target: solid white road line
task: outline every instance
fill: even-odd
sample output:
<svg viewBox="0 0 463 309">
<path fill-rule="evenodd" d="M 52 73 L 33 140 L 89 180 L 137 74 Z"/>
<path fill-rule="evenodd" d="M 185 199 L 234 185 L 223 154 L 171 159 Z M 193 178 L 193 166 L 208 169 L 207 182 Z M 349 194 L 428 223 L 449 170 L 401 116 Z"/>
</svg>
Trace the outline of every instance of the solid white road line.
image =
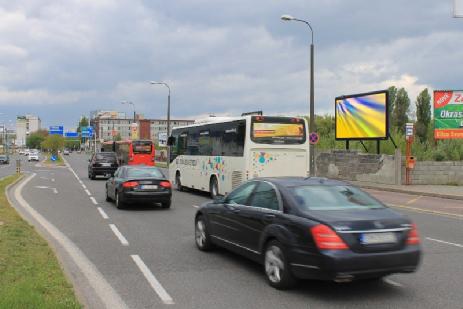
<svg viewBox="0 0 463 309">
<path fill-rule="evenodd" d="M 107 215 L 101 207 L 99 207 L 97 208 L 99 212 L 103 218 L 104 219 L 109 219 L 108 215 Z"/>
<path fill-rule="evenodd" d="M 463 245 L 461 244 L 454 243 L 441 240 L 428 237 L 426 237 L 426 239 L 437 242 L 458 247 L 463 248 Z"/>
<path fill-rule="evenodd" d="M 129 242 L 127 240 L 117 228 L 114 224 L 109 224 L 110 227 L 113 232 L 119 240 L 120 241 L 122 245 L 127 246 L 129 245 Z"/>
<path fill-rule="evenodd" d="M 199 208 L 199 206 L 197 205 L 191 205 L 195 208 Z"/>
<path fill-rule="evenodd" d="M 87 195 L 91 196 L 91 194 L 89 190 L 87 189 L 85 189 L 85 191 L 87 194 Z"/>
<path fill-rule="evenodd" d="M 383 278 L 383 282 L 384 282 L 390 285 L 397 287 L 403 287 L 403 285 L 402 284 L 392 280 L 388 278 Z"/>
<path fill-rule="evenodd" d="M 88 188 L 84 185 L 86 184 L 81 183 L 83 184 L 81 184 L 84 189 L 86 189 Z"/>
<path fill-rule="evenodd" d="M 98 203 L 94 197 L 90 197 L 90 198 L 93 203 L 93 204 L 98 205 Z"/>
<path fill-rule="evenodd" d="M 163 287 L 150 270 L 138 255 L 130 255 L 151 286 L 158 295 L 165 305 L 166 304 L 174 304 L 174 302 L 172 298 L 166 291 Z"/>
<path fill-rule="evenodd" d="M 128 308 L 127 306 L 119 295 L 106 280 L 96 267 L 74 243 L 66 236 L 34 209 L 25 201 L 21 194 L 23 188 L 36 174 L 34 173 L 23 181 L 14 191 L 15 198 L 24 212 L 27 212 L 36 222 L 42 226 L 47 233 L 57 241 L 57 242 L 69 256 L 85 277 L 87 279 L 88 283 L 99 297 L 101 302 L 108 308 Z M 15 205 L 7 196 L 9 201 L 12 206 Z"/>
</svg>

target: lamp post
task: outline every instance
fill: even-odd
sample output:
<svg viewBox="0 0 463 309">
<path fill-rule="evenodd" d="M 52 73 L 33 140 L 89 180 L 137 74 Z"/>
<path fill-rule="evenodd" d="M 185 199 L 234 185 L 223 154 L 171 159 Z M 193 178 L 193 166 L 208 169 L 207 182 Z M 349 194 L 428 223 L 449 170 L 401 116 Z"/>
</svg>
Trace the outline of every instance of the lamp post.
<svg viewBox="0 0 463 309">
<path fill-rule="evenodd" d="M 309 129 L 310 134 L 315 131 L 315 127 L 314 104 L 314 57 L 313 30 L 309 22 L 294 17 L 289 15 L 282 15 L 281 18 L 284 21 L 296 21 L 305 23 L 309 28 L 311 32 L 310 58 L 310 108 Z M 310 151 L 309 158 L 309 168 L 310 176 L 315 176 L 315 155 L 314 150 L 315 148 L 312 142 L 309 147 Z"/>
<path fill-rule="evenodd" d="M 170 133 L 170 104 L 171 90 L 168 84 L 164 82 L 161 82 L 151 81 L 150 84 L 155 85 L 164 85 L 168 90 L 168 95 L 167 114 L 167 139 L 169 139 Z M 169 168 L 170 162 L 170 145 L 167 145 L 167 168 Z"/>
<path fill-rule="evenodd" d="M 122 101 L 121 104 L 122 104 L 126 105 L 124 104 L 132 105 L 133 107 L 133 114 L 134 124 L 136 121 L 136 117 L 135 106 L 133 102 L 129 101 Z"/>
</svg>

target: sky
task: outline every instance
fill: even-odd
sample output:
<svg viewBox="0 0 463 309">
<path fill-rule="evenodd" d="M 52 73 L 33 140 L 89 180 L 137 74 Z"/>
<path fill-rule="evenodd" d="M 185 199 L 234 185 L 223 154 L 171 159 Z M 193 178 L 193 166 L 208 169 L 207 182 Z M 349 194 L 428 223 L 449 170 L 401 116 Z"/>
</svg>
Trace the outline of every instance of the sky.
<svg viewBox="0 0 463 309">
<path fill-rule="evenodd" d="M 167 82 L 171 88 L 171 113 L 174 118 L 198 119 L 210 115 L 239 115 L 245 111 L 263 110 L 264 114 L 285 115 L 308 114 L 310 30 L 305 24 L 293 21 L 285 22 L 279 18 L 284 13 L 309 21 L 314 29 L 315 59 L 315 114 L 333 114 L 335 96 L 385 89 L 390 86 L 406 87 L 413 106 L 417 95 L 422 89 L 462 89 L 463 31 L 463 18 L 453 18 L 453 0 L 391 0 L 385 1 L 369 0 L 233 0 L 182 0 L 160 1 L 118 0 L 0 0 L 0 123 L 14 121 L 16 116 L 28 113 L 38 115 L 44 127 L 63 124 L 69 129 L 76 126 L 81 115 L 87 115 L 93 110 L 119 110 L 131 115 L 133 108 L 120 101 L 133 101 L 136 111 L 148 118 L 166 118 L 168 88 L 148 84 L 151 80 Z"/>
</svg>

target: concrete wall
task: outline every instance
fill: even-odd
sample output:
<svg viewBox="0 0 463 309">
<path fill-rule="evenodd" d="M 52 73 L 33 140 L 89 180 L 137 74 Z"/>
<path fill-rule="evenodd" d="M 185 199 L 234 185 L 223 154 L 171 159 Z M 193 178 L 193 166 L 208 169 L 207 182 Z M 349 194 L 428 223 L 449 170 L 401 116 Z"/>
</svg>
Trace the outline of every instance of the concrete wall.
<svg viewBox="0 0 463 309">
<path fill-rule="evenodd" d="M 394 156 L 358 153 L 357 151 L 345 151 L 333 150 L 335 151 L 319 153 L 316 156 L 316 172 L 317 176 L 357 181 L 371 182 L 389 184 L 397 184 L 400 180 L 400 168 L 397 168 L 397 163 Z"/>
<path fill-rule="evenodd" d="M 412 171 L 411 176 L 411 184 L 424 184 L 447 185 L 463 185 L 463 161 L 445 161 L 441 162 L 429 161 L 420 161 L 416 163 L 415 167 Z M 403 183 L 405 183 L 405 167 L 403 167 L 402 178 Z"/>
</svg>

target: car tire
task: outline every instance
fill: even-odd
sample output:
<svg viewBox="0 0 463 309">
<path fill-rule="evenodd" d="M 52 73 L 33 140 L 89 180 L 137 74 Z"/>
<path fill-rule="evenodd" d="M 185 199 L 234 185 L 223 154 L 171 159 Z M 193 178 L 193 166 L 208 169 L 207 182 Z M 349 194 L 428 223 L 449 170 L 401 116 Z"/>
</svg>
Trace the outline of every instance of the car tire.
<svg viewBox="0 0 463 309">
<path fill-rule="evenodd" d="M 176 189 L 178 191 L 184 191 L 184 187 L 182 186 L 181 181 L 180 173 L 178 172 L 177 171 L 175 179 Z"/>
<path fill-rule="evenodd" d="M 216 177 L 214 176 L 213 176 L 210 181 L 210 195 L 212 199 L 214 199 L 219 195 L 218 192 L 218 182 Z"/>
<path fill-rule="evenodd" d="M 120 195 L 116 190 L 115 197 L 115 204 L 117 209 L 123 209 L 125 205 L 124 204 L 121 200 Z"/>
<path fill-rule="evenodd" d="M 96 175 L 93 173 L 91 173 L 91 178 L 90 176 L 91 180 L 95 180 L 96 179 Z"/>
<path fill-rule="evenodd" d="M 279 290 L 283 290 L 292 288 L 296 285 L 297 281 L 291 272 L 285 251 L 284 246 L 280 242 L 276 240 L 272 240 L 266 245 L 264 253 L 264 268 L 267 280 L 269 285 Z"/>
<path fill-rule="evenodd" d="M 166 201 L 168 202 L 163 202 L 161 203 L 161 207 L 164 209 L 169 209 L 171 206 L 171 200 Z"/>
<path fill-rule="evenodd" d="M 208 228 L 206 223 L 202 215 L 200 215 L 196 218 L 195 223 L 195 242 L 198 249 L 202 251 L 209 251 L 214 247 L 211 241 L 210 236 L 208 232 Z"/>
</svg>

